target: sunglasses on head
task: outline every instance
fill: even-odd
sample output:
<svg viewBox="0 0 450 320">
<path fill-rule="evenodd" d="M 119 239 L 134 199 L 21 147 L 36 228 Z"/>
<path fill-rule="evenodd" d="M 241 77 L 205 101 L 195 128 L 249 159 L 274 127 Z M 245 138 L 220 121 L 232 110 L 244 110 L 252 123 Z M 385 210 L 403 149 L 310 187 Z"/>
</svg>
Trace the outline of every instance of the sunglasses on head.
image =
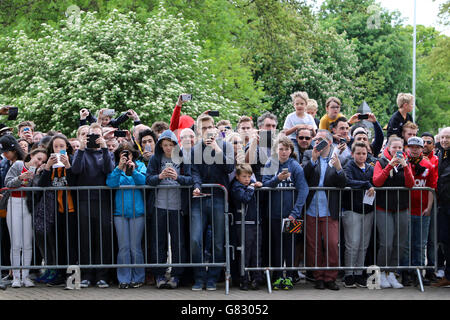
<svg viewBox="0 0 450 320">
<path fill-rule="evenodd" d="M 301 140 L 307 140 L 307 141 L 311 140 L 311 137 L 303 136 L 298 136 L 298 139 Z"/>
</svg>

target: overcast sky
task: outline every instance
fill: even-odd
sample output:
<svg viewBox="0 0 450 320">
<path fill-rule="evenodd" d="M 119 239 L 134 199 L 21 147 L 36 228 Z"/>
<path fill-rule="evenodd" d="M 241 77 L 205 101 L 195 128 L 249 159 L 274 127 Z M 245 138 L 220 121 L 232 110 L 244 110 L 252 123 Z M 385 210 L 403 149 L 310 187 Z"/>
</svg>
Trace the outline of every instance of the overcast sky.
<svg viewBox="0 0 450 320">
<path fill-rule="evenodd" d="M 416 20 L 417 24 L 428 26 L 433 26 L 438 30 L 449 36 L 450 36 L 450 27 L 445 27 L 438 24 L 438 19 L 439 5 L 445 2 L 447 0 L 416 0 L 417 7 L 416 10 Z M 390 10 L 391 11 L 397 10 L 401 13 L 404 20 L 404 25 L 413 25 L 414 17 L 414 0 L 375 0 L 382 5 L 381 6 Z M 316 0 L 319 6 L 325 0 Z"/>
</svg>

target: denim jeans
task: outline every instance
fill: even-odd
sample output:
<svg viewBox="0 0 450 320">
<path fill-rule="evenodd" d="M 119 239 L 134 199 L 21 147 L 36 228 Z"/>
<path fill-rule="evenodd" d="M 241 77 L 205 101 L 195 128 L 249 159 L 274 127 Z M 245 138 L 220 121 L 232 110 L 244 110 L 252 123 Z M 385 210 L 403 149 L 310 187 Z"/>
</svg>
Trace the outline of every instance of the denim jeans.
<svg viewBox="0 0 450 320">
<path fill-rule="evenodd" d="M 193 263 L 204 263 L 205 260 L 202 254 L 204 246 L 203 239 L 208 224 L 212 224 L 212 238 L 213 242 L 210 262 L 215 263 L 219 263 L 224 262 L 225 253 L 224 242 L 225 228 L 224 205 L 224 198 L 219 196 L 204 198 L 197 198 L 192 200 L 191 219 L 191 254 Z M 204 267 L 197 268 L 194 271 L 195 282 L 201 282 L 210 281 L 216 283 L 220 275 L 221 267 L 208 267 L 208 273 Z"/>
<path fill-rule="evenodd" d="M 132 218 L 128 218 L 121 216 L 114 216 L 114 223 L 116 230 L 118 242 L 118 249 L 117 264 L 144 264 L 144 259 L 141 245 L 145 222 L 145 217 L 143 216 Z M 145 268 L 117 268 L 117 276 L 119 283 L 144 282 L 145 278 Z"/>
<path fill-rule="evenodd" d="M 181 214 L 181 211 L 157 208 L 155 212 L 151 216 L 151 228 L 150 232 L 151 236 L 151 259 L 152 263 L 159 263 L 163 264 L 167 263 L 168 239 L 168 234 L 170 234 L 170 240 L 171 256 L 172 263 L 184 263 L 186 254 L 185 252 L 184 237 L 184 218 Z M 182 267 L 173 267 L 171 274 L 179 279 L 185 269 Z M 166 268 L 154 268 L 153 272 L 156 278 L 165 276 Z"/>
<path fill-rule="evenodd" d="M 411 243 L 412 241 L 411 250 L 411 262 L 412 266 L 423 266 L 425 263 L 425 251 L 427 243 L 428 237 L 429 228 L 431 217 L 429 216 L 415 216 L 411 215 Z"/>
</svg>

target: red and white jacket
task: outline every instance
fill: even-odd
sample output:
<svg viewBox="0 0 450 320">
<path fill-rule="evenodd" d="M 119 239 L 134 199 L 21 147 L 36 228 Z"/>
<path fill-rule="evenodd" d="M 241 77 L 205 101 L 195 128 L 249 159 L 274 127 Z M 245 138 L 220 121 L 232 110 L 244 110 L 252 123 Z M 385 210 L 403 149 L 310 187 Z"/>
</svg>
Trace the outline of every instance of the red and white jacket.
<svg viewBox="0 0 450 320">
<path fill-rule="evenodd" d="M 414 187 L 429 187 L 435 189 L 437 184 L 437 175 L 434 173 L 437 171 L 431 162 L 421 157 L 417 159 L 409 158 L 412 170 L 414 177 Z M 422 190 L 412 190 L 411 193 L 411 214 L 417 216 L 421 216 L 423 212 L 428 206 L 428 191 Z"/>
</svg>

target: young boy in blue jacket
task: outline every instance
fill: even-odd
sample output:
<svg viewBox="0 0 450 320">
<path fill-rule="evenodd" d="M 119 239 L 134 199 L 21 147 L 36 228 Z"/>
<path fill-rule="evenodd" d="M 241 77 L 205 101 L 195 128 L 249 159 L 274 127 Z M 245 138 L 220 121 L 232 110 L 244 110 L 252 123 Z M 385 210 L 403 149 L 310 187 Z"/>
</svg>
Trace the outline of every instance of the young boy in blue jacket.
<svg viewBox="0 0 450 320">
<path fill-rule="evenodd" d="M 236 227 L 237 245 L 241 247 L 241 227 L 244 220 L 245 225 L 245 267 L 257 267 L 261 266 L 261 244 L 262 240 L 261 225 L 261 217 L 257 210 L 258 210 L 255 188 L 261 188 L 263 183 L 255 181 L 252 168 L 249 164 L 244 164 L 236 166 L 236 175 L 231 188 L 231 195 L 237 213 L 233 220 Z M 261 271 L 251 271 L 251 288 L 255 290 L 259 289 L 259 285 L 263 282 Z M 241 277 L 240 282 L 240 290 L 248 290 L 249 278 L 249 273 L 245 272 Z M 239 253 L 238 259 L 240 267 L 241 260 Z M 244 219 L 241 216 L 244 211 Z"/>
<path fill-rule="evenodd" d="M 287 137 L 280 137 L 276 143 L 275 148 L 277 155 L 270 158 L 265 166 L 265 171 L 263 177 L 263 186 L 272 188 L 283 187 L 295 187 L 296 190 L 276 191 L 271 191 L 271 204 L 269 217 L 271 221 L 271 237 L 272 241 L 271 245 L 272 267 L 282 267 L 285 260 L 287 267 L 294 267 L 294 257 L 292 245 L 292 238 L 286 233 L 281 232 L 283 218 L 288 218 L 292 221 L 301 217 L 303 207 L 305 203 L 309 190 L 302 168 L 296 160 L 293 142 Z M 282 271 L 273 271 L 273 278 L 276 279 L 272 286 L 276 290 L 283 289 L 288 290 L 293 288 L 293 271 L 286 271 L 287 278 L 282 276 Z M 274 167 L 276 172 L 270 172 Z"/>
<path fill-rule="evenodd" d="M 184 186 L 192 184 L 192 179 L 190 175 L 190 165 L 183 163 L 183 156 L 178 146 L 178 141 L 174 133 L 169 130 L 165 130 L 160 136 L 155 147 L 155 153 L 150 159 L 147 171 L 146 184 L 153 186 L 172 186 L 175 188 L 162 188 L 156 190 L 154 198 L 154 205 L 157 211 L 150 211 L 151 219 L 151 259 L 153 263 L 166 263 L 167 259 L 167 251 L 168 243 L 166 234 L 170 232 L 172 259 L 172 263 L 184 263 L 186 259 L 186 255 L 184 241 L 184 217 L 189 211 L 188 189 L 183 189 L 176 187 L 181 185 Z M 173 267 L 171 277 L 166 279 L 165 274 L 166 268 L 155 268 L 154 272 L 157 288 L 165 288 L 174 289 L 178 287 L 184 268 L 180 267 Z"/>
</svg>

